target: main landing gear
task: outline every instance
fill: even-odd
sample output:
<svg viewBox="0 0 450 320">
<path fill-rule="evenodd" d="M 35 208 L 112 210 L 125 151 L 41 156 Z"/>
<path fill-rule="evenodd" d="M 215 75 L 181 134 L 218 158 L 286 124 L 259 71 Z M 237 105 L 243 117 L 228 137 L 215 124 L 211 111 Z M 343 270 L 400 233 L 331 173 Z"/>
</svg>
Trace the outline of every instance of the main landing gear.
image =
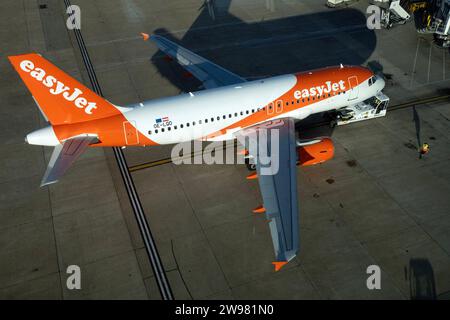
<svg viewBox="0 0 450 320">
<path fill-rule="evenodd" d="M 256 171 L 256 165 L 253 161 L 253 159 L 247 157 L 246 159 L 245 157 L 245 162 L 246 166 L 249 171 Z"/>
</svg>

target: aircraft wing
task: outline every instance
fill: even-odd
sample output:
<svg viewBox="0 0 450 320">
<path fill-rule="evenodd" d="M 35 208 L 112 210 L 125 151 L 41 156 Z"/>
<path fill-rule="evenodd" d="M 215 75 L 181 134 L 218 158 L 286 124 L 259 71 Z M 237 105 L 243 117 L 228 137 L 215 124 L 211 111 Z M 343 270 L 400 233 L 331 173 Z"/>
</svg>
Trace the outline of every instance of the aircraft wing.
<svg viewBox="0 0 450 320">
<path fill-rule="evenodd" d="M 99 140 L 94 136 L 79 136 L 65 140 L 63 143 L 56 146 L 55 147 L 50 159 L 47 169 L 41 182 L 41 187 L 50 184 L 57 182 L 58 180 L 67 170 L 84 150 L 88 147 L 88 145 Z"/>
<path fill-rule="evenodd" d="M 265 212 L 268 220 L 276 258 L 274 263 L 276 271 L 296 256 L 299 248 L 299 230 L 298 215 L 296 165 L 297 161 L 296 148 L 295 125 L 294 120 L 290 118 L 284 118 L 263 123 L 247 129 L 241 130 L 238 134 L 248 138 L 247 143 L 249 153 L 254 159 L 256 166 L 258 180 L 263 201 L 263 206 L 254 210 L 257 212 Z M 269 166 L 265 155 L 272 157 Z M 259 144 L 254 143 L 259 140 Z"/>
<path fill-rule="evenodd" d="M 182 66 L 199 80 L 201 81 L 206 89 L 214 88 L 229 85 L 246 82 L 245 79 L 223 68 L 200 56 L 161 36 L 151 34 L 150 39 L 156 43 L 160 50 L 177 61 Z"/>
</svg>

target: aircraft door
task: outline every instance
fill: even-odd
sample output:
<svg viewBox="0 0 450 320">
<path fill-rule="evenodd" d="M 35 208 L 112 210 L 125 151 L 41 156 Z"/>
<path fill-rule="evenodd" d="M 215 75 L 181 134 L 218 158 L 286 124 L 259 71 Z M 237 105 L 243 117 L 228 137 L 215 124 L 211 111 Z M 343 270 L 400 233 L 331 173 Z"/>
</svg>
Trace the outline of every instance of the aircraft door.
<svg viewBox="0 0 450 320">
<path fill-rule="evenodd" d="M 348 78 L 349 88 L 350 88 L 349 93 L 349 97 L 348 99 L 349 101 L 357 99 L 359 94 L 358 79 L 356 76 L 353 76 Z"/>
<path fill-rule="evenodd" d="M 276 113 L 282 113 L 283 111 L 283 100 L 277 100 L 276 103 Z"/>
<path fill-rule="evenodd" d="M 283 100 L 277 100 L 275 104 L 272 102 L 269 103 L 266 107 L 266 111 L 267 115 L 274 116 L 277 114 L 282 113 L 283 111 Z"/>
<path fill-rule="evenodd" d="M 125 138 L 126 144 L 129 145 L 135 145 L 139 143 L 139 138 L 137 130 L 135 121 L 124 121 L 123 123 L 123 127 Z"/>
</svg>

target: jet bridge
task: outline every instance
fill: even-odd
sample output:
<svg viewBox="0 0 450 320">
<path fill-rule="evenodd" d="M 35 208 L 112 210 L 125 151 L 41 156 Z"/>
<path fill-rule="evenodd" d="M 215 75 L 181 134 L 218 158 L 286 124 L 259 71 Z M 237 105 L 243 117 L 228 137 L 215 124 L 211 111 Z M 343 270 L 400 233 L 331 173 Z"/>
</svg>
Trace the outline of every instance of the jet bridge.
<svg viewBox="0 0 450 320">
<path fill-rule="evenodd" d="M 387 29 L 399 24 L 405 24 L 413 14 L 416 24 L 417 32 L 423 34 L 432 34 L 437 45 L 445 48 L 450 47 L 450 0 L 369 0 L 370 3 L 381 8 L 381 26 Z"/>
<path fill-rule="evenodd" d="M 388 29 L 396 25 L 401 24 L 405 24 L 409 19 L 410 21 L 411 16 L 408 11 L 409 11 L 408 6 L 410 1 L 406 0 L 370 0 L 369 2 L 374 5 L 378 6 L 381 10 L 381 14 L 380 21 L 382 27 Z"/>
<path fill-rule="evenodd" d="M 420 12 L 421 16 L 422 27 L 418 29 L 418 33 L 429 34 L 433 34 L 435 42 L 438 46 L 446 48 L 450 46 L 450 0 L 429 0 L 426 7 Z"/>
</svg>

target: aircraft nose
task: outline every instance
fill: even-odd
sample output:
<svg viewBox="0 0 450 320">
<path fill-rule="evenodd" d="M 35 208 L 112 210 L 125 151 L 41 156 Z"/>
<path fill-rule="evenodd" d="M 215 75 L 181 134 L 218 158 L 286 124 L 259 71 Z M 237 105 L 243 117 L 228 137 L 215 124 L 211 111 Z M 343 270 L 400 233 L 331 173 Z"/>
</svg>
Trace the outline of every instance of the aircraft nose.
<svg viewBox="0 0 450 320">
<path fill-rule="evenodd" d="M 384 89 L 385 85 L 385 81 L 383 77 L 378 75 L 376 76 L 377 78 L 377 82 L 379 86 L 380 90 L 380 91 Z"/>
</svg>

